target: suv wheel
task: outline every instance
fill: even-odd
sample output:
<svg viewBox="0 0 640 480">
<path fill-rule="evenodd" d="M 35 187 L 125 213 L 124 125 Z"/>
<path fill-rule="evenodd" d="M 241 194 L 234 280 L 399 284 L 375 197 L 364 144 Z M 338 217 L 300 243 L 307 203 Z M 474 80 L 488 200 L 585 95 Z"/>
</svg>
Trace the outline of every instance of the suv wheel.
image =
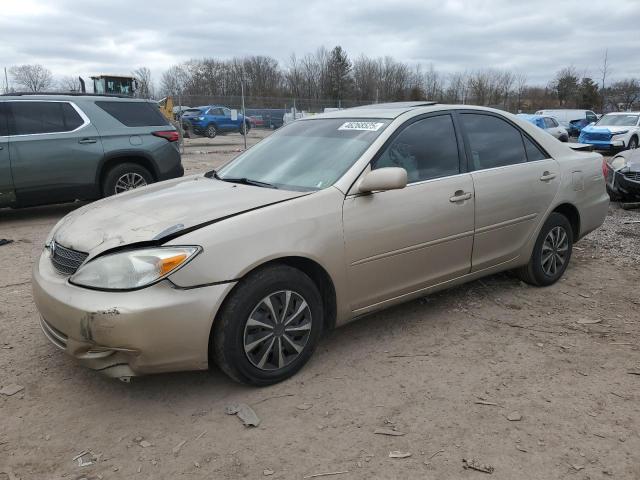
<svg viewBox="0 0 640 480">
<path fill-rule="evenodd" d="M 206 129 L 205 133 L 208 138 L 215 138 L 217 134 L 217 130 L 215 126 L 216 125 L 209 125 Z"/>
<path fill-rule="evenodd" d="M 241 135 L 244 135 L 250 132 L 251 127 L 249 123 L 243 123 L 240 127 L 240 129 L 239 130 Z"/>
<path fill-rule="evenodd" d="M 314 282 L 300 270 L 284 265 L 279 265 L 266 268 L 251 274 L 236 287 L 215 320 L 210 344 L 213 360 L 227 375 L 239 382 L 262 386 L 277 383 L 294 375 L 310 358 L 322 333 L 323 323 L 323 312 L 320 294 Z"/>
<path fill-rule="evenodd" d="M 557 213 L 552 213 L 544 224 L 537 238 L 529 263 L 515 272 L 526 283 L 537 286 L 548 286 L 560 279 L 567 267 L 572 254 L 573 234 L 571 226 L 568 220 L 564 215 Z"/>
<path fill-rule="evenodd" d="M 638 138 L 634 136 L 634 137 L 631 138 L 629 142 L 628 147 L 629 150 L 633 150 L 638 148 Z"/>
<path fill-rule="evenodd" d="M 151 184 L 154 180 L 150 172 L 145 168 L 139 165 L 132 163 L 122 163 L 110 169 L 104 179 L 102 190 L 105 197 L 120 193 Z"/>
</svg>

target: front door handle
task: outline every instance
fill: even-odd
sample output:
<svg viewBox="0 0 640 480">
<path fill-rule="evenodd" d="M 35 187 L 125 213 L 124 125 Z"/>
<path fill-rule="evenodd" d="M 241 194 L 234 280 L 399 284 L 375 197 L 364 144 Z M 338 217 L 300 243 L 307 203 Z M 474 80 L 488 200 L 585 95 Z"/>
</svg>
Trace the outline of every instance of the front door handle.
<svg viewBox="0 0 640 480">
<path fill-rule="evenodd" d="M 545 171 L 541 177 L 540 176 L 540 181 L 549 181 L 555 178 L 556 178 L 556 174 L 548 171 Z"/>
<path fill-rule="evenodd" d="M 92 144 L 97 142 L 97 140 L 92 138 L 82 138 L 84 139 L 80 139 L 78 143 L 83 144 Z"/>
<path fill-rule="evenodd" d="M 450 197 L 449 201 L 452 203 L 455 203 L 464 201 L 468 200 L 472 198 L 472 194 L 469 192 L 465 192 L 461 190 L 454 192 L 454 196 Z"/>
</svg>

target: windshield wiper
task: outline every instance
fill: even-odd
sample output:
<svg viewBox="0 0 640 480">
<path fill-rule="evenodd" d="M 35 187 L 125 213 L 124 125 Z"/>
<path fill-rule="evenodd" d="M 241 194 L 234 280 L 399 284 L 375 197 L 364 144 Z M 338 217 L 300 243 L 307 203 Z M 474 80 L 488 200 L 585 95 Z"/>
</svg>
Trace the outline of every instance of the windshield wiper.
<svg viewBox="0 0 640 480">
<path fill-rule="evenodd" d="M 269 188 L 278 189 L 278 187 L 274 185 L 269 183 L 251 179 L 245 177 L 237 178 L 233 178 L 227 177 L 221 178 L 216 176 L 216 178 L 226 182 L 243 184 L 248 185 L 256 186 L 265 188 Z"/>
</svg>

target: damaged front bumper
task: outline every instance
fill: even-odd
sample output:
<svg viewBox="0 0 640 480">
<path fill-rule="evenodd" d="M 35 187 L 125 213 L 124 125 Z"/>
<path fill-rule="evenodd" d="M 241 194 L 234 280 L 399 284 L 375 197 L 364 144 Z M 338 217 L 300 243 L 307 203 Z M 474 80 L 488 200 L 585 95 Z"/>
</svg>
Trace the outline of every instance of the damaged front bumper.
<svg viewBox="0 0 640 480">
<path fill-rule="evenodd" d="M 618 171 L 609 168 L 607 172 L 607 190 L 624 199 L 636 200 L 640 200 L 640 172 L 624 171 L 629 169 L 624 168 Z"/>
<path fill-rule="evenodd" d="M 32 284 L 34 300 L 41 315 L 40 325 L 46 337 L 56 346 L 85 366 L 112 377 L 124 379 L 135 375 L 174 371 L 208 369 L 209 336 L 214 317 L 223 300 L 235 283 L 231 283 L 188 289 L 178 288 L 166 280 L 141 290 L 126 292 L 108 292 L 87 289 L 69 284 L 67 277 L 54 270 L 46 250 L 34 267 Z"/>
</svg>

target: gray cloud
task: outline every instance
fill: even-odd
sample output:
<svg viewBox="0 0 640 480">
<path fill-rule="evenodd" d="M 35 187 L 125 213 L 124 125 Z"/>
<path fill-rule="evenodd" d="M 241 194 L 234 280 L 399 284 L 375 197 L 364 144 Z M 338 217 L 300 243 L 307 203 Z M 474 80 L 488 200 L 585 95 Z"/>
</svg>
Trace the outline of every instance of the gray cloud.
<svg viewBox="0 0 640 480">
<path fill-rule="evenodd" d="M 140 66 L 149 66 L 157 78 L 173 63 L 206 56 L 225 58 L 250 54 L 269 54 L 285 65 L 291 53 L 303 55 L 323 45 L 329 48 L 340 43 L 353 58 L 361 54 L 372 56 L 391 55 L 397 59 L 425 67 L 431 64 L 442 73 L 483 68 L 505 68 L 526 72 L 531 82 L 545 84 L 562 66 L 573 65 L 581 72 L 597 77 L 604 50 L 608 47 L 612 78 L 640 77 L 640 63 L 638 59 L 640 4 L 637 0 L 591 0 L 587 2 L 582 0 L 513 2 L 509 0 L 473 0 L 427 1 L 423 0 L 350 2 L 332 0 L 300 2 L 292 0 L 274 1 L 246 0 L 242 2 L 191 0 L 182 4 L 166 0 L 150 2 L 75 0 L 4 0 L 0 22 L 0 67 L 26 63 L 42 63 L 59 75 L 88 75 L 105 72 L 128 72 Z"/>
</svg>

